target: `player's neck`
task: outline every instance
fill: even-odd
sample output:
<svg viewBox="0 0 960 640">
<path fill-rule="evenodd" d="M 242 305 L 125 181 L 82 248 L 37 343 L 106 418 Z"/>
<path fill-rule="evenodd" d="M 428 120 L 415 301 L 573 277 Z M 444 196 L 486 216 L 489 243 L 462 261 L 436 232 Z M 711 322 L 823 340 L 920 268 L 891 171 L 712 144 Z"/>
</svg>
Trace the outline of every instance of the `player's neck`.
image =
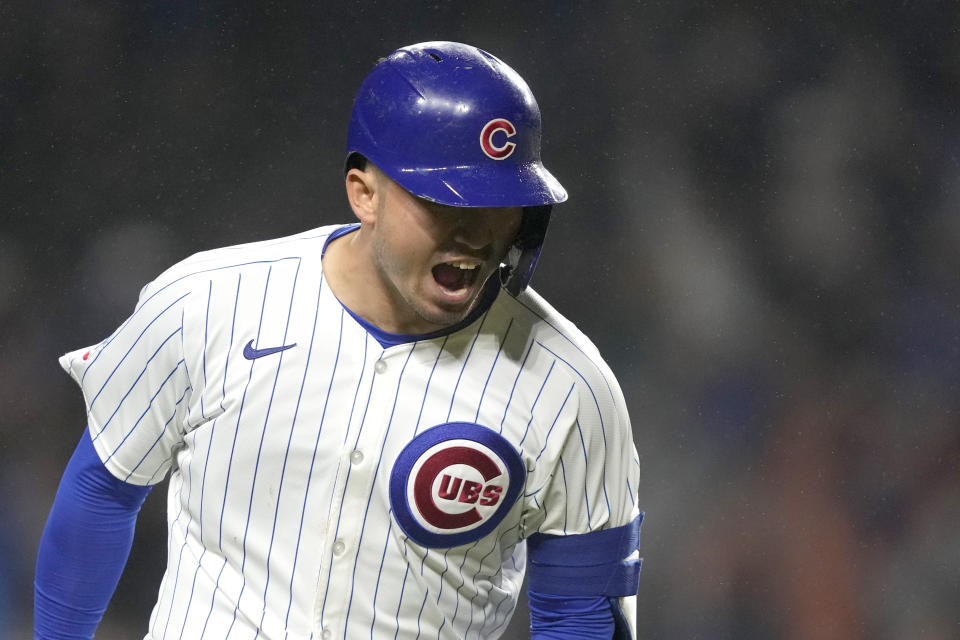
<svg viewBox="0 0 960 640">
<path fill-rule="evenodd" d="M 327 246 L 322 261 L 325 281 L 336 298 L 350 311 L 381 330 L 395 334 L 418 335 L 427 334 L 442 330 L 445 326 L 429 323 L 416 315 L 404 316 L 396 311 L 398 306 L 388 286 L 374 268 L 371 242 L 361 227 L 356 231 L 334 239 Z"/>
</svg>

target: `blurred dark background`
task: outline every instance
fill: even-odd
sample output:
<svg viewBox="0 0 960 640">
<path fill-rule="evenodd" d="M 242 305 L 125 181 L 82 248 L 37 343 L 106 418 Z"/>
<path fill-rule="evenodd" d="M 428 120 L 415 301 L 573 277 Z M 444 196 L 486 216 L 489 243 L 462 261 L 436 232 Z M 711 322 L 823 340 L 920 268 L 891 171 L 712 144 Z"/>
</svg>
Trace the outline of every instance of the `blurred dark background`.
<svg viewBox="0 0 960 640">
<path fill-rule="evenodd" d="M 253 7 L 221 2 L 0 2 L 0 4 L 0 638 L 30 638 L 33 567 L 38 540 L 62 469 L 85 425 L 81 397 L 55 360 L 61 353 L 102 340 L 130 313 L 140 287 L 168 265 L 196 251 L 351 220 L 342 187 L 343 144 L 353 93 L 376 59 L 402 45 L 433 39 L 461 40 L 488 49 L 516 68 L 530 83 L 544 113 L 544 159 L 572 196 L 558 207 L 534 286 L 593 338 L 622 382 L 642 463 L 641 507 L 646 511 L 638 619 L 641 638 L 960 638 L 960 290 L 960 3 L 931 1 L 716 3 L 676 0 L 657 2 L 262 2 Z M 131 560 L 98 638 L 142 638 L 165 561 L 165 489 L 153 491 L 142 514 Z M 527 614 L 519 608 L 507 637 L 524 638 Z"/>
</svg>

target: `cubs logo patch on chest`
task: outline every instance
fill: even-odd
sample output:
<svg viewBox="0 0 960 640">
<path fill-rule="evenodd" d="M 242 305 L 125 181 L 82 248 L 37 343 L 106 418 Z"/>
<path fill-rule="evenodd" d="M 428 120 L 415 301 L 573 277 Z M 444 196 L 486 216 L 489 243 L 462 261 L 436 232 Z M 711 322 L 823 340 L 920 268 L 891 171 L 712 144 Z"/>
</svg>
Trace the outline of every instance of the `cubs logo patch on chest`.
<svg viewBox="0 0 960 640">
<path fill-rule="evenodd" d="M 425 547 L 440 548 L 459 546 L 478 540 L 492 531 L 505 517 L 518 497 L 525 477 L 525 467 L 519 455 L 510 443 L 496 432 L 475 423 L 451 422 L 432 427 L 416 437 L 403 448 L 392 469 L 390 483 L 390 502 L 396 521 L 411 540 Z"/>
</svg>

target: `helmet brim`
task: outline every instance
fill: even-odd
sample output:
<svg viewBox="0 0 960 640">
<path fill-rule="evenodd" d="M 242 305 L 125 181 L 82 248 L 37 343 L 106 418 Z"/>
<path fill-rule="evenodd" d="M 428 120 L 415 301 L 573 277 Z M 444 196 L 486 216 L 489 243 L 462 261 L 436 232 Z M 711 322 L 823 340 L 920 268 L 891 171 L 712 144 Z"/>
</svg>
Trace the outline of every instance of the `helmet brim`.
<svg viewBox="0 0 960 640">
<path fill-rule="evenodd" d="M 525 207 L 557 204 L 567 200 L 567 192 L 559 182 L 541 163 L 535 162 L 502 166 L 494 164 L 478 166 L 444 167 L 426 169 L 422 168 L 401 168 L 388 164 L 386 170 L 375 161 L 370 159 L 388 176 L 413 195 L 444 205 L 467 207 Z"/>
</svg>

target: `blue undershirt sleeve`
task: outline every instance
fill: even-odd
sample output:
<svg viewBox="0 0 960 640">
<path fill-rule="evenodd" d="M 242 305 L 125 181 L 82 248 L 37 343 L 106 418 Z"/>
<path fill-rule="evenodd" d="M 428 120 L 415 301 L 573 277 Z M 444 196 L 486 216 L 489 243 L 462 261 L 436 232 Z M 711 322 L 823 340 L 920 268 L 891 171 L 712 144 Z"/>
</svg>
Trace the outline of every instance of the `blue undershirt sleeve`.
<svg viewBox="0 0 960 640">
<path fill-rule="evenodd" d="M 590 597 L 559 596 L 540 593 L 528 590 L 528 598 L 530 617 L 531 640 L 587 640 L 610 639 L 614 637 L 615 621 L 610 599 L 606 596 Z"/>
<path fill-rule="evenodd" d="M 64 472 L 40 542 L 36 566 L 34 596 L 34 640 L 67 640 L 92 638 L 118 582 L 127 560 L 133 539 L 136 517 L 151 487 L 130 484 L 117 479 L 105 468 L 95 450 L 88 432 L 85 432 Z"/>
<path fill-rule="evenodd" d="M 581 534 L 566 536 L 535 534 L 528 539 L 528 594 L 532 640 L 601 639 L 629 640 L 633 635 L 620 607 L 619 598 L 632 596 L 637 593 L 641 561 L 638 555 L 642 513 L 631 522 L 623 526 Z"/>
</svg>

